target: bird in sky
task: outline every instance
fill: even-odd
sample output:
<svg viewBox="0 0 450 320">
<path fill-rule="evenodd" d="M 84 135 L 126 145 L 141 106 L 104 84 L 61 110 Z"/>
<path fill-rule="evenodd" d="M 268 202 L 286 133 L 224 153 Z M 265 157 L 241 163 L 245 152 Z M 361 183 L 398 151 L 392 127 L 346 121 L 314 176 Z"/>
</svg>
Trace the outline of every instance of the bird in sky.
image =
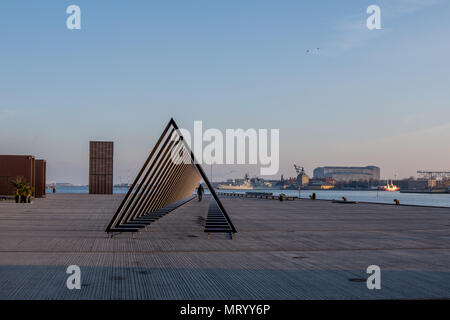
<svg viewBox="0 0 450 320">
<path fill-rule="evenodd" d="M 318 46 L 315 50 L 311 49 L 307 49 L 306 52 L 308 54 L 314 52 L 312 51 L 319 52 L 320 50 L 320 49 Z"/>
</svg>

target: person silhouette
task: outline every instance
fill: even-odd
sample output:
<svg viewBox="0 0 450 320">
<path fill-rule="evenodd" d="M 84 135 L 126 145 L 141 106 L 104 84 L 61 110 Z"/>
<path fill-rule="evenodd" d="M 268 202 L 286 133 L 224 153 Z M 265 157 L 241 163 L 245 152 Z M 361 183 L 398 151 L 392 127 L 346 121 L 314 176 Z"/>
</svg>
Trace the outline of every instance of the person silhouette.
<svg viewBox="0 0 450 320">
<path fill-rule="evenodd" d="M 199 202 L 202 201 L 202 196 L 204 192 L 204 188 L 203 188 L 202 184 L 199 184 L 198 188 L 197 189 L 198 200 Z"/>
</svg>

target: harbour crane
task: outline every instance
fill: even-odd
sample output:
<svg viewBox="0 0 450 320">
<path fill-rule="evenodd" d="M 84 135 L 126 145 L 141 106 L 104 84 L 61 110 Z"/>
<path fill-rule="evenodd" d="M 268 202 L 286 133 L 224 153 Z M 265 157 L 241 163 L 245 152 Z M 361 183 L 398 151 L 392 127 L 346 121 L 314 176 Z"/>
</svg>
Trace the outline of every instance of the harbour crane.
<svg viewBox="0 0 450 320">
<path fill-rule="evenodd" d="M 297 174 L 297 176 L 302 173 L 304 173 L 304 167 L 294 164 L 294 168 Z"/>
</svg>

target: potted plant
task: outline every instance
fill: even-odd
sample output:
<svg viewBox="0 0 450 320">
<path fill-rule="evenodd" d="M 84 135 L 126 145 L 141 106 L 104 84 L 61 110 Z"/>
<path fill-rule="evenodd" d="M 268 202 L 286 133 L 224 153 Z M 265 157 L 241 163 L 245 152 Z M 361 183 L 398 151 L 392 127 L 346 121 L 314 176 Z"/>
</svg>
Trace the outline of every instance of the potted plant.
<svg viewBox="0 0 450 320">
<path fill-rule="evenodd" d="M 28 203 L 31 204 L 33 203 L 33 199 L 32 195 L 34 191 L 34 190 L 35 189 L 30 187 L 28 193 Z"/>
<path fill-rule="evenodd" d="M 30 203 L 31 199 L 32 189 L 27 182 L 23 182 L 22 187 L 20 192 L 21 196 L 21 203 Z"/>
<path fill-rule="evenodd" d="M 31 204 L 32 202 L 32 196 L 33 188 L 30 187 L 28 183 L 27 183 L 24 185 L 23 194 L 25 196 L 24 203 L 28 203 Z"/>
<path fill-rule="evenodd" d="M 16 188 L 15 195 L 16 203 L 20 202 L 21 203 L 31 203 L 32 201 L 32 193 L 33 189 L 30 186 L 28 182 L 24 181 L 22 177 L 17 177 L 15 180 L 11 181 L 12 185 Z"/>
<path fill-rule="evenodd" d="M 18 203 L 21 201 L 21 196 L 23 184 L 23 177 L 16 177 L 15 180 L 12 180 L 11 183 L 15 188 L 16 189 L 14 194 L 15 196 L 15 202 Z"/>
<path fill-rule="evenodd" d="M 15 202 L 18 203 L 20 202 L 20 194 L 18 190 L 16 190 L 14 196 L 15 194 Z"/>
</svg>

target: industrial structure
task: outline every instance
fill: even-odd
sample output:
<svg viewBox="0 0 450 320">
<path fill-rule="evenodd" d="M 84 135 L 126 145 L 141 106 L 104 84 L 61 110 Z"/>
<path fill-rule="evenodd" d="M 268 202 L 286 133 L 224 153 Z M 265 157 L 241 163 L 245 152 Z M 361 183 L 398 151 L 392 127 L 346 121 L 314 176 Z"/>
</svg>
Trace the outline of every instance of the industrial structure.
<svg viewBox="0 0 450 320">
<path fill-rule="evenodd" d="M 450 171 L 443 171 L 421 170 L 417 171 L 419 177 L 417 180 L 411 179 L 406 180 L 406 185 L 402 188 L 401 192 L 416 192 L 439 193 L 450 193 Z"/>
<path fill-rule="evenodd" d="M 450 179 L 450 171 L 441 171 L 419 170 L 417 172 L 421 178 L 423 178 L 429 180 L 436 180 L 439 178 L 446 180 Z"/>
<path fill-rule="evenodd" d="M 338 182 L 353 181 L 361 181 L 380 180 L 380 168 L 375 166 L 357 167 L 326 166 L 315 168 L 313 174 L 315 179 L 322 179 L 329 178 L 333 179 Z"/>
<path fill-rule="evenodd" d="M 304 167 L 294 164 L 294 168 L 297 174 L 297 183 L 299 187 L 307 186 L 309 183 L 309 177 L 305 172 Z"/>
<path fill-rule="evenodd" d="M 90 141 L 89 172 L 89 194 L 113 194 L 113 142 L 101 141 Z"/>
</svg>

